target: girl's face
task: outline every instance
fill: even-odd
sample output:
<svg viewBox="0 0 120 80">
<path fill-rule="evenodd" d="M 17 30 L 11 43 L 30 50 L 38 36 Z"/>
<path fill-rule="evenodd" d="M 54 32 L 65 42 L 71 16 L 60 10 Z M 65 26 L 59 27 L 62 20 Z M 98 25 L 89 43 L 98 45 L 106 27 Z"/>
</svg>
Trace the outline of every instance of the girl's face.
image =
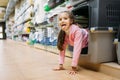
<svg viewBox="0 0 120 80">
<path fill-rule="evenodd" d="M 72 20 L 70 18 L 68 13 L 62 12 L 64 13 L 59 14 L 58 20 L 60 28 L 64 31 L 66 31 L 64 32 L 68 31 L 72 23 Z"/>
</svg>

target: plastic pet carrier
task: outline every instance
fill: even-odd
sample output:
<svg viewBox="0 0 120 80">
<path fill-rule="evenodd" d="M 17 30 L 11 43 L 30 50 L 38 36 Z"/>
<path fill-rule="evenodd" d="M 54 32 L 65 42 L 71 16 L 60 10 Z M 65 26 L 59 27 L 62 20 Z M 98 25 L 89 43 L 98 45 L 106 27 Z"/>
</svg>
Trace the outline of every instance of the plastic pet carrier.
<svg viewBox="0 0 120 80">
<path fill-rule="evenodd" d="M 116 30 L 117 26 L 118 27 L 120 23 L 120 9 L 119 4 L 120 6 L 120 0 L 86 0 L 82 3 L 78 4 L 75 5 L 73 11 L 72 9 L 73 14 L 77 17 L 81 17 L 87 19 L 87 21 L 84 20 L 83 22 L 86 23 L 86 25 L 84 24 L 83 28 L 84 27 L 88 27 L 90 28 L 95 27 L 95 29 L 100 30 L 105 30 L 109 28 L 110 27 L 111 27 Z"/>
<path fill-rule="evenodd" d="M 117 31 L 118 27 L 120 24 L 120 9 L 119 4 L 120 6 L 120 0 L 85 0 L 85 1 L 78 4 L 75 4 L 71 12 L 72 12 L 75 17 L 75 21 L 84 28 L 89 28 L 90 30 L 92 29 L 96 31 L 89 31 L 89 38 L 88 49 L 88 53 L 85 55 L 84 53 L 83 57 L 81 54 L 80 60 L 85 62 L 86 61 L 97 63 L 106 62 L 114 61 L 116 57 L 115 54 L 113 42 L 113 40 L 115 36 L 115 32 Z"/>
</svg>

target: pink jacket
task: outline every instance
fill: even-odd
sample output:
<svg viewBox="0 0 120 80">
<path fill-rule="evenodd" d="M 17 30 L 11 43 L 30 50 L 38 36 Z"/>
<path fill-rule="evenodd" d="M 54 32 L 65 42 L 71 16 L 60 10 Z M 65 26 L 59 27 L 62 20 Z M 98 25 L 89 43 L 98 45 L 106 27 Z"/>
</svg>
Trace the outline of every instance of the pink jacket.
<svg viewBox="0 0 120 80">
<path fill-rule="evenodd" d="M 70 65 L 76 67 L 78 64 L 79 57 L 82 49 L 83 48 L 88 46 L 88 31 L 86 29 L 82 29 L 80 28 L 76 25 L 71 25 L 70 30 L 69 36 L 66 35 L 65 39 L 65 43 L 64 43 L 63 48 L 64 50 L 59 52 L 61 53 L 58 55 L 60 55 L 59 58 L 59 64 L 63 64 L 64 63 L 65 53 L 66 48 L 67 44 L 71 44 L 69 45 L 74 46 L 73 52 L 72 65 Z"/>
</svg>

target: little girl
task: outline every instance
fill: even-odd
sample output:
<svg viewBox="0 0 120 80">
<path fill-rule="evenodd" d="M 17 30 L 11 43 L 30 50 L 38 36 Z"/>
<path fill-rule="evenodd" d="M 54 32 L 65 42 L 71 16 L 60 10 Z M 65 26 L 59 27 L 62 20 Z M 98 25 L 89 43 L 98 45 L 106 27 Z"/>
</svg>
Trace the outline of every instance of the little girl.
<svg viewBox="0 0 120 80">
<path fill-rule="evenodd" d="M 71 63 L 72 71 L 71 69 L 70 74 L 76 74 L 78 70 L 77 69 L 79 58 L 80 54 L 82 50 L 82 49 L 87 48 L 88 44 L 88 34 L 87 30 L 84 29 L 79 27 L 79 26 L 74 23 L 74 17 L 71 12 L 67 11 L 63 11 L 65 12 L 61 12 L 58 16 L 58 21 L 60 29 L 61 28 L 60 32 L 58 36 L 58 41 L 57 46 L 60 51 L 59 58 L 59 67 L 57 69 L 53 69 L 56 71 L 60 70 L 64 70 L 63 63 L 64 63 L 65 53 L 66 47 L 68 43 L 70 45 L 73 46 L 73 50 L 72 65 Z"/>
</svg>

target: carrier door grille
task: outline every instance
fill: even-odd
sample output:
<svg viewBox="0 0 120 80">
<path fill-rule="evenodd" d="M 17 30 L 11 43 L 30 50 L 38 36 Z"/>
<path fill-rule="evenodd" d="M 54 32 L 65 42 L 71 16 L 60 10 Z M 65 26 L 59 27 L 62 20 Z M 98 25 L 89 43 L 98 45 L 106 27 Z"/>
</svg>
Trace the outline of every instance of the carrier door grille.
<svg viewBox="0 0 120 80">
<path fill-rule="evenodd" d="M 107 24 L 110 26 L 117 26 L 118 27 L 120 23 L 120 8 L 118 4 L 110 4 L 106 6 L 107 14 L 106 12 L 107 20 Z"/>
</svg>

